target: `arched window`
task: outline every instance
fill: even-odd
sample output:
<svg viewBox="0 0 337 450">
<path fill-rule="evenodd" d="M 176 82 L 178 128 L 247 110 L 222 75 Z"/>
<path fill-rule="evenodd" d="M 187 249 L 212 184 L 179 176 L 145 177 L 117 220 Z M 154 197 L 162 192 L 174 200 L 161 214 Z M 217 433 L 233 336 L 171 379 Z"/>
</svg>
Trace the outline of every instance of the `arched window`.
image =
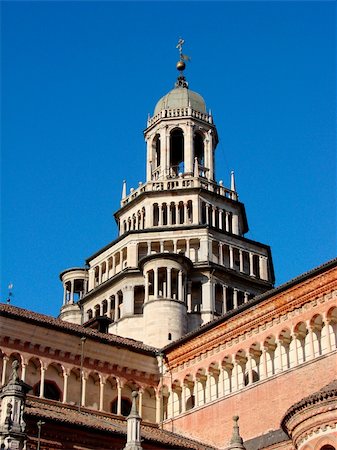
<svg viewBox="0 0 337 450">
<path fill-rule="evenodd" d="M 153 141 L 153 147 L 155 154 L 155 167 L 159 167 L 161 163 L 161 147 L 160 136 L 158 135 L 156 135 Z"/>
<path fill-rule="evenodd" d="M 184 173 L 184 139 L 183 130 L 179 129 L 175 129 L 171 132 L 170 139 L 170 153 L 171 175 L 176 176 L 180 173 Z"/>
<path fill-rule="evenodd" d="M 130 400 L 126 398 L 122 398 L 121 401 L 121 414 L 125 417 L 127 417 L 130 413 L 132 404 Z M 117 414 L 117 399 L 115 399 L 111 404 L 111 411 L 113 414 Z"/>
<path fill-rule="evenodd" d="M 333 446 L 328 444 L 329 445 L 324 445 L 323 448 L 322 446 L 320 450 L 336 450 L 334 446 L 333 448 Z"/>
<path fill-rule="evenodd" d="M 44 385 L 44 398 L 59 401 L 61 401 L 61 392 L 59 388 L 55 382 L 50 380 L 45 380 Z M 40 382 L 33 387 L 33 392 L 35 396 L 40 396 Z"/>
<path fill-rule="evenodd" d="M 196 133 L 194 136 L 194 156 L 197 158 L 198 162 L 199 165 L 204 166 L 204 141 L 203 137 L 200 133 Z"/>
</svg>

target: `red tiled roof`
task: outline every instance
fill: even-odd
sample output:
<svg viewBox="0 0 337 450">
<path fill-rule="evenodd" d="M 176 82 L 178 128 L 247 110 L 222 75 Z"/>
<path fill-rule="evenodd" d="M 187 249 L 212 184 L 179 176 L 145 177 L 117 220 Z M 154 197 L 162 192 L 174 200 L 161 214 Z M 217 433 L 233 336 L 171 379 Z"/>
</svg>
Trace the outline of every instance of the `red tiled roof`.
<svg viewBox="0 0 337 450">
<path fill-rule="evenodd" d="M 90 429 L 126 436 L 126 420 L 110 414 L 106 414 L 95 411 L 91 411 L 83 408 L 80 413 L 75 406 L 62 404 L 58 402 L 47 400 L 42 400 L 28 396 L 25 409 L 25 415 L 32 416 L 51 422 L 61 423 L 65 425 L 73 426 L 84 427 L 87 432 Z M 142 439 L 170 446 L 176 449 L 205 450 L 216 450 L 214 447 L 203 444 L 199 442 L 165 430 L 160 429 L 158 425 L 154 425 L 142 423 L 141 428 Z"/>
<path fill-rule="evenodd" d="M 82 326 L 64 321 L 60 319 L 45 315 L 21 308 L 5 304 L 0 304 L 0 316 L 5 316 L 40 325 L 40 326 L 45 327 L 52 328 L 59 331 L 79 336 L 84 336 L 102 343 L 113 344 L 135 350 L 141 353 L 155 356 L 157 349 L 153 347 L 146 345 L 139 341 L 107 333 L 102 333 L 90 328 L 86 328 Z"/>
</svg>

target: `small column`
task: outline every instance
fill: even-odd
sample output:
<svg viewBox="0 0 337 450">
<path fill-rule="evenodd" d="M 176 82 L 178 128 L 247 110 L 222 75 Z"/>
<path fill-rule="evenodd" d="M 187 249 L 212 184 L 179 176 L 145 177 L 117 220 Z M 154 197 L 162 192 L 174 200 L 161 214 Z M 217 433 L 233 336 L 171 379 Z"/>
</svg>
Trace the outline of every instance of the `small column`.
<svg viewBox="0 0 337 450">
<path fill-rule="evenodd" d="M 174 413 L 173 396 L 173 391 L 171 386 L 169 389 L 168 407 L 168 412 L 167 410 L 168 418 L 172 418 L 174 417 Z"/>
<path fill-rule="evenodd" d="M 179 301 L 183 301 L 183 285 L 182 280 L 183 276 L 182 271 L 179 271 L 178 274 L 178 299 Z"/>
<path fill-rule="evenodd" d="M 164 241 L 160 241 L 160 253 L 164 253 Z"/>
<path fill-rule="evenodd" d="M 195 407 L 199 406 L 198 389 L 198 382 L 197 378 L 195 378 L 194 383 L 193 390 L 193 394 L 195 401 Z"/>
<path fill-rule="evenodd" d="M 148 302 L 149 298 L 149 283 L 148 278 L 149 280 L 148 273 L 147 271 L 144 275 L 145 281 L 145 288 L 144 301 L 145 303 Z"/>
<path fill-rule="evenodd" d="M 266 353 L 267 351 L 265 347 L 262 347 L 261 360 L 261 365 L 262 365 L 260 377 L 263 379 L 267 378 L 267 366 Z"/>
<path fill-rule="evenodd" d="M 229 246 L 229 258 L 230 268 L 233 269 L 234 269 L 234 255 L 233 248 L 230 244 Z"/>
<path fill-rule="evenodd" d="M 107 317 L 110 318 L 111 318 L 111 297 L 108 297 L 107 302 Z"/>
<path fill-rule="evenodd" d="M 156 266 L 154 269 L 154 298 L 158 298 L 158 269 Z"/>
<path fill-rule="evenodd" d="M 187 286 L 187 312 L 192 312 L 192 282 L 190 281 L 188 281 Z"/>
<path fill-rule="evenodd" d="M 310 354 L 308 355 L 308 359 L 314 359 L 315 355 L 314 354 L 314 350 L 313 333 L 313 329 L 311 325 L 309 319 L 306 323 L 307 325 L 309 341 L 309 350 Z"/>
<path fill-rule="evenodd" d="M 81 402 L 81 406 L 85 406 L 86 402 L 86 389 L 87 373 L 86 375 L 83 371 L 82 376 L 82 391 Z"/>
<path fill-rule="evenodd" d="M 293 342 L 294 359 L 294 363 L 295 367 L 298 366 L 298 353 L 297 342 L 297 338 L 296 334 L 293 329 L 291 333 L 291 335 L 292 339 L 294 343 Z"/>
<path fill-rule="evenodd" d="M 179 207 L 179 203 L 176 203 L 175 206 L 175 214 L 176 222 L 175 220 L 176 225 L 180 223 Z"/>
<path fill-rule="evenodd" d="M 63 371 L 63 397 L 62 401 L 63 403 L 67 403 L 68 389 L 68 384 L 69 370 L 65 369 Z"/>
<path fill-rule="evenodd" d="M 6 379 L 6 372 L 7 364 L 9 360 L 10 359 L 6 356 L 4 356 L 3 359 L 2 376 L 1 381 L 2 387 L 5 383 Z"/>
<path fill-rule="evenodd" d="M 238 389 L 239 384 L 238 381 L 238 364 L 236 360 L 234 358 L 233 365 L 232 375 L 233 383 L 233 391 L 237 391 Z"/>
<path fill-rule="evenodd" d="M 186 257 L 189 258 L 190 258 L 190 240 L 188 239 L 186 239 Z"/>
<path fill-rule="evenodd" d="M 64 290 L 63 295 L 63 307 L 66 303 L 67 299 L 67 292 L 66 283 L 64 283 L 63 286 Z"/>
<path fill-rule="evenodd" d="M 168 298 L 172 298 L 172 281 L 171 274 L 172 270 L 171 267 L 168 267 L 167 270 L 167 296 Z"/>
<path fill-rule="evenodd" d="M 39 396 L 40 398 L 44 398 L 44 390 L 45 374 L 46 368 L 42 365 L 41 364 L 40 373 L 40 391 Z"/>
<path fill-rule="evenodd" d="M 243 252 L 240 248 L 239 250 L 239 268 L 240 272 L 243 272 Z"/>
<path fill-rule="evenodd" d="M 74 303 L 74 280 L 71 280 L 71 288 L 70 299 L 69 303 L 72 304 Z"/>
<path fill-rule="evenodd" d="M 21 367 L 21 377 L 22 381 L 26 382 L 25 381 L 26 375 L 26 368 L 27 366 L 25 362 L 22 362 Z"/>
<path fill-rule="evenodd" d="M 113 255 L 112 260 L 112 274 L 115 275 L 116 273 L 116 259 L 115 255 Z"/>
<path fill-rule="evenodd" d="M 159 218 L 158 225 L 160 228 L 163 224 L 163 209 L 162 205 L 158 205 L 159 214 Z"/>
<path fill-rule="evenodd" d="M 212 222 L 211 224 L 214 228 L 216 224 L 216 208 L 214 207 L 212 207 Z"/>
<path fill-rule="evenodd" d="M 331 352 L 332 348 L 331 343 L 330 333 L 329 331 L 330 323 L 330 319 L 325 316 L 323 319 L 324 327 L 326 332 L 325 335 L 325 340 L 327 352 Z"/>
<path fill-rule="evenodd" d="M 151 241 L 147 241 L 147 255 L 150 255 L 151 253 Z"/>
<path fill-rule="evenodd" d="M 206 209 L 206 225 L 210 225 L 210 206 L 207 202 L 205 205 Z"/>
<path fill-rule="evenodd" d="M 99 401 L 99 411 L 103 411 L 104 407 L 103 408 L 104 402 L 104 389 L 106 380 L 105 379 L 103 376 L 99 375 L 100 381 Z"/>
<path fill-rule="evenodd" d="M 223 243 L 220 242 L 219 245 L 219 264 L 222 265 L 223 265 Z"/>
<path fill-rule="evenodd" d="M 224 369 L 222 365 L 222 363 L 220 360 L 219 367 L 219 373 L 218 390 L 218 397 L 222 397 L 224 394 Z"/>
<path fill-rule="evenodd" d="M 122 389 L 121 385 L 119 381 L 117 381 L 117 415 L 121 415 L 121 409 L 122 393 Z"/>
<path fill-rule="evenodd" d="M 207 371 L 206 374 L 206 403 L 210 402 L 211 400 L 211 375 L 210 371 Z"/>
<path fill-rule="evenodd" d="M 249 275 L 253 277 L 254 276 L 255 276 L 254 272 L 253 263 L 253 253 L 251 252 L 249 252 Z"/>
<path fill-rule="evenodd" d="M 142 412 L 143 396 L 143 392 L 144 391 L 140 390 L 138 392 L 139 401 L 138 399 L 138 409 L 140 417 L 142 417 Z"/>
<path fill-rule="evenodd" d="M 244 292 L 244 303 L 247 303 L 249 300 L 249 293 L 248 292 Z"/>
<path fill-rule="evenodd" d="M 253 379 L 252 362 L 252 357 L 250 353 L 249 352 L 247 356 L 248 368 L 248 383 L 251 384 L 253 383 Z"/>
<path fill-rule="evenodd" d="M 101 284 L 102 282 L 102 264 L 99 264 L 99 271 L 98 284 Z"/>
<path fill-rule="evenodd" d="M 267 257 L 263 256 L 261 256 L 259 257 L 260 269 L 260 278 L 263 280 L 268 280 L 268 261 Z"/>
<path fill-rule="evenodd" d="M 219 211 L 219 227 L 221 231 L 223 228 L 223 211 L 221 208 Z"/>
<path fill-rule="evenodd" d="M 226 285 L 222 285 L 223 291 L 223 313 L 224 315 L 227 311 L 227 287 Z"/>
<path fill-rule="evenodd" d="M 187 202 L 185 203 L 184 204 L 184 223 L 185 225 L 189 223 L 188 218 L 188 206 Z"/>
<path fill-rule="evenodd" d="M 182 386 L 182 408 L 181 412 L 184 413 L 186 412 L 186 387 L 184 383 Z"/>
<path fill-rule="evenodd" d="M 227 211 L 225 211 L 225 231 L 228 232 L 229 232 L 229 212 Z"/>
<path fill-rule="evenodd" d="M 162 419 L 160 418 L 162 417 L 161 410 L 161 400 L 160 393 L 156 393 L 156 423 L 160 423 Z"/>
<path fill-rule="evenodd" d="M 233 290 L 233 308 L 236 309 L 238 308 L 238 291 L 235 287 Z"/>
<path fill-rule="evenodd" d="M 282 359 L 282 353 L 281 342 L 279 339 L 275 339 L 277 355 L 278 364 L 276 368 L 275 367 L 275 372 L 278 373 L 282 372 L 283 368 Z"/>
<path fill-rule="evenodd" d="M 173 243 L 174 247 L 174 251 L 173 251 L 176 255 L 177 251 L 177 240 L 174 240 Z"/>
<path fill-rule="evenodd" d="M 114 322 L 117 322 L 119 318 L 119 296 L 117 293 L 115 296 L 115 305 L 114 318 Z"/>
</svg>

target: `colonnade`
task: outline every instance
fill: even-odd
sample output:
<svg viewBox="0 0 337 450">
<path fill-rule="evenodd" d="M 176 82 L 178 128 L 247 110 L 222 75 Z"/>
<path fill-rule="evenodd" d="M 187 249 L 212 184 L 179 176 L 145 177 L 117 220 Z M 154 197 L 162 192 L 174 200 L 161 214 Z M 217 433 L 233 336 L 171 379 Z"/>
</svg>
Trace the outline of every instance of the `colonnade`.
<svg viewBox="0 0 337 450">
<path fill-rule="evenodd" d="M 147 271 L 144 271 L 145 283 L 145 303 L 152 298 L 156 299 L 161 297 L 165 298 L 176 299 L 180 301 L 184 301 L 186 288 L 186 277 L 182 270 L 180 270 L 170 267 L 164 266 L 166 267 L 155 267 Z"/>
<path fill-rule="evenodd" d="M 124 219 L 120 230 L 120 234 L 126 233 L 127 231 L 136 230 L 141 230 L 145 229 L 145 209 L 144 207 L 135 213 L 133 213 L 131 217 L 130 215 L 128 218 Z"/>
<path fill-rule="evenodd" d="M 207 202 L 201 201 L 201 215 L 200 222 L 202 223 L 221 230 L 238 235 L 239 233 L 238 216 L 229 211 L 227 211 L 212 204 Z"/>
<path fill-rule="evenodd" d="M 89 270 L 89 291 L 103 282 L 106 281 L 117 273 L 123 270 L 127 264 L 127 247 L 124 247 L 116 252 L 112 255 L 107 258 L 99 264 Z"/>
<path fill-rule="evenodd" d="M 167 226 L 176 225 L 187 225 L 193 223 L 193 208 L 191 199 L 186 201 L 170 202 L 164 202 L 160 204 L 156 203 L 153 204 L 152 216 L 153 220 L 152 225 L 155 226 L 160 226 L 158 227 L 169 225 Z"/>
<path fill-rule="evenodd" d="M 313 316 L 310 320 L 299 322 L 290 328 L 285 328 L 276 335 L 271 334 L 261 341 L 253 341 L 249 345 L 231 354 L 222 353 L 218 360 L 211 361 L 205 366 L 196 368 L 194 372 L 182 375 L 175 374 L 176 378 L 172 383 L 164 385 L 163 392 L 166 397 L 164 414 L 165 418 L 171 418 L 183 413 L 189 409 L 201 406 L 217 399 L 236 392 L 252 384 L 284 372 L 316 358 L 337 350 L 337 308 L 331 308 L 326 314 Z"/>
<path fill-rule="evenodd" d="M 11 370 L 11 364 L 14 359 L 20 360 L 21 370 L 20 378 L 33 387 L 33 394 L 41 399 L 45 398 L 58 401 L 64 404 L 69 404 L 111 413 L 123 415 L 123 404 L 127 403 L 131 406 L 131 395 L 133 390 L 137 390 L 139 394 L 138 401 L 139 414 L 146 420 L 155 422 L 157 415 L 155 409 L 161 403 L 155 400 L 159 394 L 157 386 L 148 386 L 137 383 L 118 376 L 89 370 L 85 368 L 81 371 L 80 367 L 55 362 L 49 363 L 43 359 L 15 352 L 11 353 L 2 351 L 1 382 L 3 386 L 8 380 Z"/>
</svg>

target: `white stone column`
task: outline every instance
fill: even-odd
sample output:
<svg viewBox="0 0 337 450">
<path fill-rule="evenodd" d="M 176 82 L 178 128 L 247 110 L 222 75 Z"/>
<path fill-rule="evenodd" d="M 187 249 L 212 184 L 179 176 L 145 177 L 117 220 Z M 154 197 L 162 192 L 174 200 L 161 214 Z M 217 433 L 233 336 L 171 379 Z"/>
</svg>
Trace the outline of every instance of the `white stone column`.
<svg viewBox="0 0 337 450">
<path fill-rule="evenodd" d="M 162 419 L 161 406 L 161 398 L 160 393 L 156 393 L 156 423 L 160 423 Z"/>
<path fill-rule="evenodd" d="M 44 367 L 41 363 L 40 374 L 40 391 L 39 396 L 40 398 L 44 398 L 44 393 L 45 375 L 46 367 Z"/>
<path fill-rule="evenodd" d="M 193 393 L 195 401 L 195 407 L 199 406 L 198 389 L 198 381 L 196 377 L 195 378 L 194 380 Z"/>
<path fill-rule="evenodd" d="M 189 223 L 188 218 L 188 205 L 186 201 L 183 205 L 184 209 L 184 223 L 185 225 Z"/>
<path fill-rule="evenodd" d="M 66 283 L 63 283 L 64 292 L 63 293 L 63 307 L 66 304 L 67 300 L 67 292 Z"/>
<path fill-rule="evenodd" d="M 115 322 L 118 321 L 119 317 L 119 295 L 117 294 L 115 294 L 115 303 L 114 320 Z"/>
<path fill-rule="evenodd" d="M 251 252 L 249 252 L 249 272 L 250 276 L 255 276 L 254 272 L 253 261 L 253 253 Z"/>
<path fill-rule="evenodd" d="M 172 273 L 171 275 L 172 270 L 171 267 L 168 267 L 167 270 L 167 296 L 168 298 L 172 298 Z"/>
<path fill-rule="evenodd" d="M 294 365 L 295 367 L 298 366 L 298 353 L 297 342 L 297 338 L 296 334 L 293 329 L 291 333 L 292 340 L 294 341 L 292 348 L 293 346 L 294 356 Z"/>
<path fill-rule="evenodd" d="M 107 314 L 108 318 L 111 318 L 111 297 L 108 297 L 107 302 Z"/>
<path fill-rule="evenodd" d="M 222 397 L 224 394 L 224 369 L 222 365 L 222 363 L 220 360 L 219 367 L 219 371 L 218 388 L 218 397 Z"/>
<path fill-rule="evenodd" d="M 173 396 L 173 391 L 171 386 L 169 389 L 168 407 L 168 418 L 172 418 L 174 417 L 174 413 Z"/>
<path fill-rule="evenodd" d="M 233 308 L 236 309 L 238 308 L 238 290 L 235 288 L 233 288 Z"/>
<path fill-rule="evenodd" d="M 163 224 L 163 209 L 162 204 L 158 204 L 158 208 L 159 218 L 158 225 L 160 228 Z"/>
<path fill-rule="evenodd" d="M 176 238 L 173 242 L 174 250 L 175 255 L 177 252 L 177 241 Z"/>
<path fill-rule="evenodd" d="M 179 224 L 180 222 L 179 207 L 179 202 L 175 204 L 175 212 L 176 220 L 176 224 Z"/>
<path fill-rule="evenodd" d="M 229 212 L 227 211 L 225 211 L 225 231 L 228 232 L 229 232 Z"/>
<path fill-rule="evenodd" d="M 224 315 L 227 311 L 227 287 L 226 285 L 222 285 L 223 291 L 223 313 Z"/>
<path fill-rule="evenodd" d="M 253 379 L 252 362 L 252 357 L 250 353 L 249 352 L 247 356 L 248 374 L 248 383 L 251 384 L 253 383 Z"/>
<path fill-rule="evenodd" d="M 313 329 L 311 325 L 309 319 L 306 323 L 308 331 L 309 343 L 309 350 L 310 354 L 309 354 L 307 359 L 314 359 L 314 350 L 313 333 Z"/>
<path fill-rule="evenodd" d="M 264 280 L 268 280 L 268 261 L 267 257 L 263 256 L 261 256 L 259 257 L 260 269 L 260 278 Z"/>
<path fill-rule="evenodd" d="M 99 271 L 98 284 L 101 284 L 102 282 L 102 264 L 99 264 Z"/>
<path fill-rule="evenodd" d="M 267 366 L 266 353 L 267 351 L 265 347 L 262 347 L 262 351 L 260 359 L 261 363 L 260 361 L 262 367 L 261 368 L 260 374 L 260 378 L 263 379 L 267 378 Z"/>
<path fill-rule="evenodd" d="M 223 243 L 220 242 L 219 245 L 219 264 L 222 265 L 223 265 Z"/>
<path fill-rule="evenodd" d="M 100 381 L 100 385 L 99 402 L 99 411 L 103 411 L 104 407 L 104 389 L 106 380 L 105 379 L 102 375 L 99 375 Z"/>
<path fill-rule="evenodd" d="M 240 248 L 239 250 L 239 268 L 240 272 L 243 272 L 243 252 Z"/>
<path fill-rule="evenodd" d="M 63 403 L 67 403 L 68 389 L 68 379 L 70 371 L 66 369 L 63 369 L 63 397 L 62 401 Z"/>
<path fill-rule="evenodd" d="M 229 264 L 231 269 L 234 269 L 234 255 L 233 248 L 230 244 L 229 247 Z"/>
<path fill-rule="evenodd" d="M 144 275 L 145 281 L 145 288 L 144 301 L 145 303 L 148 302 L 149 298 L 149 280 L 148 273 L 147 271 Z"/>
<path fill-rule="evenodd" d="M 117 381 L 117 415 L 121 415 L 121 411 L 122 395 L 122 388 L 120 383 L 118 379 Z"/>
<path fill-rule="evenodd" d="M 164 253 L 164 241 L 160 241 L 160 253 Z"/>
<path fill-rule="evenodd" d="M 181 269 L 178 273 L 178 299 L 179 301 L 183 301 L 183 285 L 182 281 L 183 275 Z"/>
<path fill-rule="evenodd" d="M 238 383 L 238 364 L 234 357 L 233 364 L 232 375 L 233 387 L 233 391 L 237 391 L 238 389 L 239 384 Z"/>
<path fill-rule="evenodd" d="M 206 373 L 206 397 L 205 402 L 207 403 L 211 401 L 211 373 L 212 372 L 208 371 Z"/>
<path fill-rule="evenodd" d="M 81 406 L 85 406 L 86 402 L 86 384 L 88 375 L 83 372 L 82 375 L 82 393 L 81 402 Z"/>
<path fill-rule="evenodd" d="M 158 269 L 156 266 L 154 269 L 154 298 L 158 298 Z"/>
<path fill-rule="evenodd" d="M 248 292 L 244 292 L 244 303 L 247 303 L 249 299 L 249 293 Z"/>
<path fill-rule="evenodd" d="M 113 255 L 112 260 L 112 272 L 114 276 L 116 273 L 116 257 L 117 256 Z"/>
<path fill-rule="evenodd" d="M 187 312 L 192 312 L 192 282 L 190 281 L 188 281 L 187 286 Z"/>
<path fill-rule="evenodd" d="M 221 209 L 219 209 L 219 227 L 221 231 L 223 228 L 223 210 Z"/>
<path fill-rule="evenodd" d="M 7 356 L 4 356 L 3 359 L 2 375 L 1 382 L 2 386 L 4 386 L 6 381 L 6 370 L 9 359 Z"/>
<path fill-rule="evenodd" d="M 22 362 L 21 365 L 21 380 L 25 382 L 26 376 L 26 369 L 27 365 L 26 362 Z"/>
<path fill-rule="evenodd" d="M 143 413 L 142 415 L 143 403 L 143 391 L 141 388 L 138 392 L 138 412 L 140 417 L 142 417 Z"/>
<path fill-rule="evenodd" d="M 211 220 L 210 219 L 210 205 L 207 203 L 205 203 L 206 211 L 206 225 L 210 225 Z"/>
<path fill-rule="evenodd" d="M 181 396 L 182 394 L 181 403 L 182 407 L 181 412 L 184 413 L 186 412 L 186 387 L 184 383 L 182 385 L 182 391 Z"/>
<path fill-rule="evenodd" d="M 281 342 L 279 339 L 275 339 L 276 346 L 277 358 L 278 363 L 276 369 L 275 367 L 275 372 L 277 373 L 282 372 L 283 368 L 282 359 L 282 353 Z"/>
<path fill-rule="evenodd" d="M 325 333 L 325 341 L 327 352 L 331 352 L 332 348 L 331 344 L 330 331 L 330 319 L 325 316 L 323 319 L 324 327 L 326 332 Z"/>
<path fill-rule="evenodd" d="M 189 258 L 190 258 L 190 240 L 188 239 L 186 239 L 186 257 Z"/>
<path fill-rule="evenodd" d="M 71 286 L 70 301 L 69 303 L 72 304 L 74 303 L 74 280 L 71 280 Z"/>
<path fill-rule="evenodd" d="M 216 209 L 215 207 L 211 207 L 212 211 L 212 215 L 211 224 L 214 228 L 216 224 Z"/>
</svg>

